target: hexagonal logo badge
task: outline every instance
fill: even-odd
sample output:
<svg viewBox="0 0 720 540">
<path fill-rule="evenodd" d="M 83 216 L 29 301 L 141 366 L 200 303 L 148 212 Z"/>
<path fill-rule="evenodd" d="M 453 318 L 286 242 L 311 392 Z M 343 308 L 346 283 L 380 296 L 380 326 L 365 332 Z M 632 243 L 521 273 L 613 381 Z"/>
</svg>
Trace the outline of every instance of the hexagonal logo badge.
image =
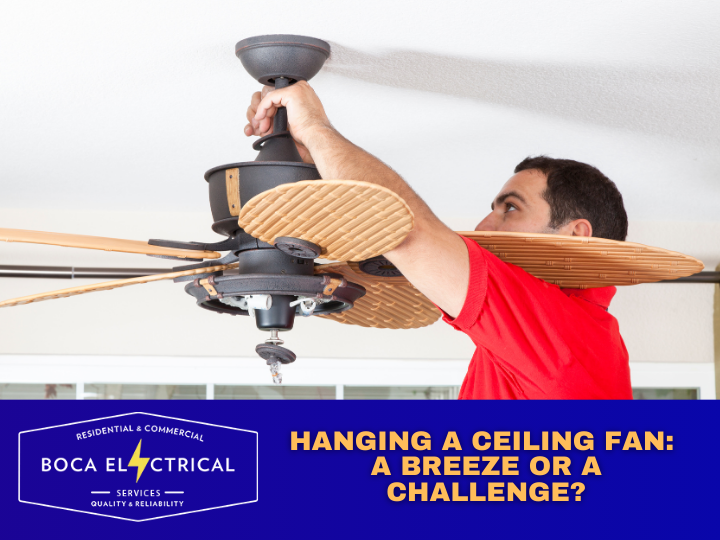
<svg viewBox="0 0 720 540">
<path fill-rule="evenodd" d="M 20 502 L 134 521 L 144 521 L 255 502 L 258 498 L 258 432 L 158 415 L 138 412 L 19 432 L 18 440 L 19 464 L 18 497 Z"/>
</svg>

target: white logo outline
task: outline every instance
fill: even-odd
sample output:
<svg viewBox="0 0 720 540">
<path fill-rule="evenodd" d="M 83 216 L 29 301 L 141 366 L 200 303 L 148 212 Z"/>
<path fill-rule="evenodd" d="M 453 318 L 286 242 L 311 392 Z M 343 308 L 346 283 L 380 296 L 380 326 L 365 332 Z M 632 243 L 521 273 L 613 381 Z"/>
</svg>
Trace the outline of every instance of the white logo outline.
<svg viewBox="0 0 720 540">
<path fill-rule="evenodd" d="M 143 522 L 218 509 L 258 502 L 259 498 L 259 435 L 257 431 L 250 430 L 173 417 L 153 413 L 141 412 L 133 412 L 121 414 L 58 425 L 50 426 L 28 430 L 18 432 L 18 502 L 26 504 L 30 504 L 69 511 L 135 522 Z M 138 414 L 199 424 L 213 427 L 245 432 L 254 433 L 256 442 L 256 498 L 251 501 L 247 501 L 214 507 L 142 519 L 135 519 L 100 513 L 57 506 L 41 503 L 21 500 L 21 488 L 20 477 L 21 473 L 20 464 L 21 456 L 20 452 L 21 434 L 80 424 Z"/>
</svg>

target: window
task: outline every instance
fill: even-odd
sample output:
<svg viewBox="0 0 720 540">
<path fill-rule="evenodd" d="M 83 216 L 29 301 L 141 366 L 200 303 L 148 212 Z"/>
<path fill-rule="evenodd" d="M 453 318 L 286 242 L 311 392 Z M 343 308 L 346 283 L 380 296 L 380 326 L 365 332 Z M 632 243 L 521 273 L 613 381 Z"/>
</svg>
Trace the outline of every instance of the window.
<svg viewBox="0 0 720 540">
<path fill-rule="evenodd" d="M 667 388 L 633 388 L 633 399 L 638 400 L 698 400 L 698 389 Z"/>
<path fill-rule="evenodd" d="M 358 387 L 346 386 L 344 389 L 344 399 L 365 400 L 410 400 L 457 399 L 459 394 L 460 387 L 454 386 L 386 386 Z"/>
<path fill-rule="evenodd" d="M 241 400 L 331 400 L 336 399 L 336 390 L 335 386 L 287 386 L 283 385 L 271 386 L 242 386 L 216 385 L 214 391 L 214 399 L 219 400 L 228 400 L 232 399 Z"/>
<path fill-rule="evenodd" d="M 0 399 L 15 400 L 58 399 L 76 399 L 76 384 L 26 384 L 0 383 Z"/>
<path fill-rule="evenodd" d="M 161 385 L 115 384 L 101 384 L 85 383 L 84 388 L 84 399 L 89 400 L 95 399 L 144 400 L 188 400 L 207 399 L 207 385 Z"/>
</svg>

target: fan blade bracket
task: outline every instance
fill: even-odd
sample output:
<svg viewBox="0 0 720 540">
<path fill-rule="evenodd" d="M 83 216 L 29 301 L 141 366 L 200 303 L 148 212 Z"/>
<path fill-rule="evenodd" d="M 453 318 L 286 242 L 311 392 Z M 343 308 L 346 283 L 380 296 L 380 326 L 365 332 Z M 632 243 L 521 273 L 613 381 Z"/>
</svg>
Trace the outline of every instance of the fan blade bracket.
<svg viewBox="0 0 720 540">
<path fill-rule="evenodd" d="M 148 240 L 148 244 L 154 246 L 178 249 L 201 251 L 227 251 L 237 249 L 239 242 L 239 237 L 232 237 L 219 242 L 213 242 L 209 243 L 192 241 L 187 242 L 161 239 L 152 239 Z"/>
<path fill-rule="evenodd" d="M 204 279 L 223 275 L 224 270 L 229 269 L 237 268 L 237 264 L 238 258 L 235 254 L 231 252 L 221 259 L 214 261 L 207 261 L 197 264 L 181 266 L 172 268 L 174 272 L 181 272 L 189 270 L 196 270 L 209 267 L 215 267 L 219 265 L 225 265 L 225 269 L 218 271 L 216 270 L 212 272 L 180 276 L 173 279 L 174 283 L 193 281 L 197 279 Z"/>
<path fill-rule="evenodd" d="M 330 297 L 332 297 L 332 293 L 339 287 L 344 287 L 347 283 L 344 277 L 334 277 L 329 274 L 324 276 L 324 282 L 325 286 L 323 290 L 323 295 Z"/>
<path fill-rule="evenodd" d="M 187 261 L 200 261 L 198 262 L 205 260 L 202 258 L 198 258 L 182 257 L 166 255 L 148 254 L 146 256 L 155 258 L 172 260 Z"/>
<path fill-rule="evenodd" d="M 210 272 L 200 274 L 188 275 L 177 277 L 173 279 L 173 283 L 181 283 L 186 282 L 193 281 L 200 278 L 204 279 L 212 277 L 215 277 L 223 275 L 223 271 L 216 271 Z"/>
<path fill-rule="evenodd" d="M 218 293 L 214 286 L 214 276 L 210 276 L 209 278 L 200 279 L 196 279 L 196 286 L 202 286 L 208 294 L 205 301 L 216 299 L 220 298 L 222 295 L 218 296 Z"/>
</svg>

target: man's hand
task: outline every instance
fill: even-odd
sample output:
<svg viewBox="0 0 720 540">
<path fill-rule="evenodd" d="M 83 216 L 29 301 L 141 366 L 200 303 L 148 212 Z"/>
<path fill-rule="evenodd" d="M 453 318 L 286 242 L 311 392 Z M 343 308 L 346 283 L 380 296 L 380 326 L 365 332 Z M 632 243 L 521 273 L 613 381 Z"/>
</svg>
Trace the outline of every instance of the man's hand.
<svg viewBox="0 0 720 540">
<path fill-rule="evenodd" d="M 326 128 L 332 129 L 330 122 L 318 97 L 306 81 L 300 81 L 295 84 L 285 88 L 276 90 L 269 86 L 264 86 L 261 92 L 254 93 L 246 115 L 249 123 L 244 130 L 246 136 L 265 136 L 273 132 L 273 119 L 279 107 L 286 107 L 288 114 L 288 127 L 304 163 L 315 163 L 307 148 L 309 140 L 314 130 Z"/>
</svg>

